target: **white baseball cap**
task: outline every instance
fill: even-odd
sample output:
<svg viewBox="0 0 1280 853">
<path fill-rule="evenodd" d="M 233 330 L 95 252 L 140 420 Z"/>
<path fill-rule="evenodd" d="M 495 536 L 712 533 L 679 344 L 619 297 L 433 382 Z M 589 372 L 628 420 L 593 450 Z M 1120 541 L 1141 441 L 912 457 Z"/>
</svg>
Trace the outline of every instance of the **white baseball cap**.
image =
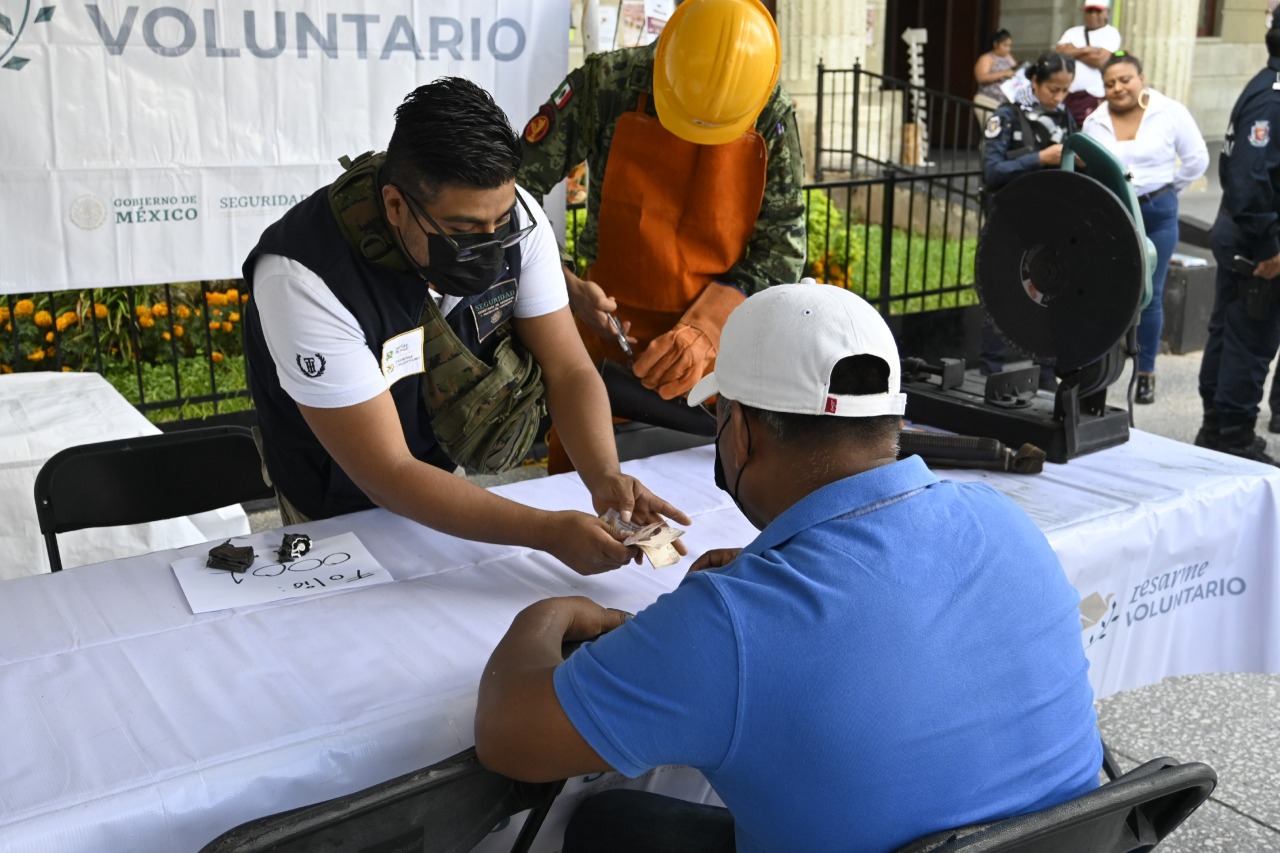
<svg viewBox="0 0 1280 853">
<path fill-rule="evenodd" d="M 1088 9 L 1100 9 L 1111 10 L 1112 5 L 1111 0 L 1087 0 L 1083 4 L 1083 8 Z"/>
<path fill-rule="evenodd" d="M 752 407 L 774 412 L 847 417 L 901 416 L 905 413 L 906 397 L 900 390 L 900 359 L 894 337 L 882 317 L 870 304 L 856 294 L 834 285 L 802 283 L 772 286 L 748 298 L 731 313 L 722 332 L 715 370 L 700 380 L 687 397 L 690 405 L 696 405 L 717 394 Z M 828 392 L 832 370 L 841 359 L 858 354 L 880 357 L 890 369 L 886 393 L 858 395 L 838 395 Z"/>
</svg>

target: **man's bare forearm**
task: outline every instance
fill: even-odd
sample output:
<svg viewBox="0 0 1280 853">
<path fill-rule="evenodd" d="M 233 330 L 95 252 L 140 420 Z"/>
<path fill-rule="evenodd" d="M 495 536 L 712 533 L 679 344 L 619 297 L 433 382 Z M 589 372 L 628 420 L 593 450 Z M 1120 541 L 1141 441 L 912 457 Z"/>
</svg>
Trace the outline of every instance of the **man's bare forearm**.
<svg viewBox="0 0 1280 853">
<path fill-rule="evenodd" d="M 545 536 L 551 513 L 524 505 L 492 493 L 454 474 L 411 458 L 404 461 L 388 476 L 362 487 L 371 500 L 388 510 L 450 535 L 495 544 L 518 545 L 546 551 Z"/>
<path fill-rule="evenodd" d="M 555 693 L 554 672 L 560 663 L 564 640 L 584 640 L 619 626 L 627 616 L 619 611 L 607 610 L 584 598 L 564 598 L 539 601 L 519 613 L 491 656 L 480 679 L 475 722 L 476 747 L 479 758 L 486 767 L 514 778 L 529 781 L 548 781 L 582 773 L 609 770 L 609 765 L 587 744 L 568 719 Z"/>
<path fill-rule="evenodd" d="M 1105 49 L 1098 47 L 1088 47 L 1082 49 L 1075 59 L 1095 69 L 1101 69 L 1111 57 L 1112 53 Z"/>
</svg>

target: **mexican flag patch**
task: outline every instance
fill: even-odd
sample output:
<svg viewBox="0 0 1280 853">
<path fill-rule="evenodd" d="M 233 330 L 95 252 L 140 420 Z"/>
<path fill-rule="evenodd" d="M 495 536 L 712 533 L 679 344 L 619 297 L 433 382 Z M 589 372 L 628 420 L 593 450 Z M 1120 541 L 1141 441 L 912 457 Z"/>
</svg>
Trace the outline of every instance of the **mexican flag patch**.
<svg viewBox="0 0 1280 853">
<path fill-rule="evenodd" d="M 568 104 L 572 97 L 573 91 L 569 80 L 567 78 L 555 92 L 552 97 L 557 109 L 562 109 Z"/>
</svg>

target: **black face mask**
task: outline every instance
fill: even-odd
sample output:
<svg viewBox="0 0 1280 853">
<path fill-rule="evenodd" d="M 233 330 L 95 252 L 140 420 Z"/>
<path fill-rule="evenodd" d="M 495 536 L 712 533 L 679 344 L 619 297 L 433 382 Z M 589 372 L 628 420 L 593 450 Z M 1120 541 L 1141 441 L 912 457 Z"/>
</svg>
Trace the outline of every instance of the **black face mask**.
<svg viewBox="0 0 1280 853">
<path fill-rule="evenodd" d="M 427 232 L 429 264 L 418 269 L 438 293 L 464 298 L 484 292 L 495 284 L 503 271 L 505 262 L 505 250 L 496 245 L 470 260 L 463 262 L 457 261 L 457 252 L 452 244 L 438 233 Z M 512 225 L 511 221 L 491 233 L 461 235 L 451 239 L 461 249 L 504 238 L 511 233 Z"/>
<path fill-rule="evenodd" d="M 729 494 L 735 505 L 745 517 L 747 514 L 738 496 L 741 478 L 746 464 L 745 460 L 740 468 L 732 491 L 728 488 L 720 451 L 720 437 L 730 421 L 727 417 L 717 432 L 715 443 L 714 480 L 717 487 Z M 749 423 L 744 416 L 744 423 L 747 430 L 748 439 L 747 456 L 749 460 L 752 442 Z"/>
</svg>

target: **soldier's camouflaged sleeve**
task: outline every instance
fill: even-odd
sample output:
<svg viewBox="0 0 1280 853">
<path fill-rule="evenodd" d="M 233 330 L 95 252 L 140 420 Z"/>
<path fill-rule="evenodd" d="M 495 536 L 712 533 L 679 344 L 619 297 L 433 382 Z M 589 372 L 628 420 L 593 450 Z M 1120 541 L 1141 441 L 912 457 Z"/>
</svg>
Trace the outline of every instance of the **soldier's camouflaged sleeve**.
<svg viewBox="0 0 1280 853">
<path fill-rule="evenodd" d="M 586 159 L 588 165 L 587 222 L 575 241 L 578 257 L 589 264 L 595 261 L 598 249 L 598 220 L 606 163 L 616 122 L 623 113 L 635 108 L 637 93 L 650 87 L 652 59 L 657 43 L 638 48 L 627 48 L 589 55 L 582 66 L 569 74 L 565 81 L 571 87 L 568 101 L 556 108 L 556 94 L 562 92 L 564 83 L 538 111 L 552 122 L 546 133 L 530 142 L 530 124 L 522 132 L 523 163 L 516 180 L 539 199 L 565 177 L 574 165 Z M 562 259 L 567 265 L 571 261 L 562 247 Z"/>
<path fill-rule="evenodd" d="M 593 55 L 583 66 L 573 70 L 552 94 L 521 132 L 522 162 L 516 181 L 532 194 L 541 205 L 546 193 L 566 178 L 572 168 L 589 157 L 596 134 L 597 116 L 592 106 L 595 100 L 595 74 L 591 73 L 596 63 Z M 593 260 L 595 253 L 594 244 L 588 247 L 579 233 L 577 243 L 578 256 Z M 574 259 L 562 242 L 559 247 L 561 263 L 573 267 Z M 559 109 L 556 105 L 556 94 L 565 91 L 565 86 L 569 86 L 570 100 Z M 549 128 L 539 136 L 533 129 L 540 116 L 549 121 Z M 589 207 L 589 217 L 594 221 L 598 204 L 598 191 L 596 197 L 597 207 Z M 595 181 L 590 181 L 589 190 L 594 189 Z"/>
<path fill-rule="evenodd" d="M 572 96 L 563 109 L 557 111 L 553 93 L 521 132 L 522 162 L 516 181 L 541 203 L 544 195 L 564 179 L 573 167 L 587 158 L 594 116 L 589 107 L 592 98 L 583 96 L 587 87 L 585 66 L 571 71 L 556 92 L 560 91 L 566 84 L 571 87 Z M 539 116 L 547 118 L 551 126 L 540 136 L 531 139 L 535 134 L 532 129 Z"/>
<path fill-rule="evenodd" d="M 773 284 L 798 282 L 802 274 L 807 247 L 804 200 L 802 188 L 804 175 L 802 154 L 793 103 L 779 86 L 756 122 L 756 128 L 766 142 L 768 154 L 765 188 L 760 213 L 748 243 L 746 255 L 718 280 L 738 287 L 750 296 Z"/>
</svg>

